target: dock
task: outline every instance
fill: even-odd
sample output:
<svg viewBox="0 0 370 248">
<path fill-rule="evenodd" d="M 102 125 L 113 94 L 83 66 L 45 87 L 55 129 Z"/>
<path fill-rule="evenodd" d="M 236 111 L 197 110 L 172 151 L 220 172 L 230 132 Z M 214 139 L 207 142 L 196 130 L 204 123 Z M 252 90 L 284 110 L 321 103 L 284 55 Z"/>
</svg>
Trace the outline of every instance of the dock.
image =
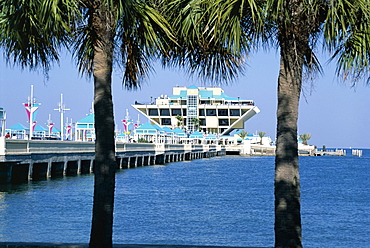
<svg viewBox="0 0 370 248">
<path fill-rule="evenodd" d="M 315 156 L 346 156 L 346 150 L 342 149 L 337 149 L 333 150 L 323 150 L 317 151 L 315 152 Z"/>
<path fill-rule="evenodd" d="M 352 155 L 355 156 L 362 157 L 362 152 L 363 154 L 362 150 L 356 149 L 352 149 Z"/>
<path fill-rule="evenodd" d="M 48 140 L 18 140 L 6 139 L 0 136 L 0 183 L 17 183 L 26 182 L 30 180 L 42 180 L 49 178 L 81 174 L 93 173 L 93 168 L 95 156 L 95 142 L 68 141 Z M 116 142 L 116 155 L 117 169 L 126 169 L 144 166 L 196 159 L 212 157 L 215 156 L 226 155 L 226 150 L 225 146 L 208 144 L 200 145 L 189 144 L 141 143 L 128 143 Z"/>
</svg>

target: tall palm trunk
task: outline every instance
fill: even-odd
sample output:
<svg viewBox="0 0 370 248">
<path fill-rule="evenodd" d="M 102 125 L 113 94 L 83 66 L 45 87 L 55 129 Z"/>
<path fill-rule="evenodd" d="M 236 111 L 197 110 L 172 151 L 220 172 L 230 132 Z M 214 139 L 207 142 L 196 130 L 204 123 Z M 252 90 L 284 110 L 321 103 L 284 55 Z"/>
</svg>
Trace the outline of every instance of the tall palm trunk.
<svg viewBox="0 0 370 248">
<path fill-rule="evenodd" d="M 92 8 L 92 26 L 97 37 L 94 48 L 93 68 L 94 84 L 94 101 L 95 123 L 96 140 L 95 151 L 95 159 L 94 172 L 95 176 L 92 226 L 90 240 L 90 247 L 99 248 L 107 248 L 112 247 L 113 210 L 114 202 L 115 176 L 116 165 L 115 158 L 114 124 L 113 107 L 111 88 L 112 78 L 113 42 L 113 18 L 106 6 L 99 1 L 93 1 Z"/>
<path fill-rule="evenodd" d="M 298 159 L 297 128 L 298 111 L 302 80 L 303 62 L 303 56 L 291 47 L 297 47 L 297 42 L 289 35 L 284 37 L 280 37 L 280 50 L 281 48 L 280 70 L 278 82 L 278 97 L 277 120 L 277 141 L 275 166 L 275 247 L 302 247 L 302 242 L 300 208 L 300 183 Z"/>
</svg>

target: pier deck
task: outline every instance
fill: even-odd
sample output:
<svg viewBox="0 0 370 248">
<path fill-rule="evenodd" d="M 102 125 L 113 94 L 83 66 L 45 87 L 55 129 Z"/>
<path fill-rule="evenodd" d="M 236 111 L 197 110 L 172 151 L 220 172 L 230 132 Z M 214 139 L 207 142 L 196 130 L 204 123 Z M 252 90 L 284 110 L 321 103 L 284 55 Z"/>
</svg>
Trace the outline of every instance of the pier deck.
<svg viewBox="0 0 370 248">
<path fill-rule="evenodd" d="M 92 173 L 95 157 L 95 142 L 58 141 L 44 140 L 8 140 L 0 138 L 0 184 L 25 182 L 29 180 L 40 180 L 67 175 L 85 174 Z M 133 143 L 116 143 L 116 155 L 117 169 L 123 169 L 188 160 L 211 157 L 226 154 L 225 146 L 206 144 L 202 145 L 184 144 L 173 144 Z"/>
<path fill-rule="evenodd" d="M 315 152 L 315 156 L 346 156 L 346 151 L 343 149 L 336 149 L 336 150 L 318 151 Z"/>
</svg>

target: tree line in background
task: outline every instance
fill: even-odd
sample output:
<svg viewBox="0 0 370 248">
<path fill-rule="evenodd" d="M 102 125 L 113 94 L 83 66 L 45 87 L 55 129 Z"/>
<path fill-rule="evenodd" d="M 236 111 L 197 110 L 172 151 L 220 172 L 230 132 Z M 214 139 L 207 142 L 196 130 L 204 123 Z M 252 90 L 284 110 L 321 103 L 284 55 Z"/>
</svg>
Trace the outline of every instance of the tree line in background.
<svg viewBox="0 0 370 248">
<path fill-rule="evenodd" d="M 112 247 L 113 205 L 114 201 L 115 171 L 114 122 L 111 86 L 113 69 L 122 69 L 122 84 L 128 89 L 139 87 L 153 68 L 154 61 L 160 61 L 164 67 L 181 69 L 190 75 L 206 80 L 226 83 L 243 73 L 246 57 L 251 50 L 266 48 L 278 50 L 280 54 L 280 70 L 278 78 L 277 134 L 275 168 L 275 247 L 302 247 L 300 208 L 300 186 L 297 141 L 297 127 L 298 109 L 303 79 L 312 79 L 322 70 L 314 52 L 320 48 L 330 53 L 337 66 L 338 75 L 354 84 L 363 78 L 369 83 L 370 35 L 370 4 L 367 0 L 141 0 L 0 0 L 0 44 L 9 63 L 33 70 L 43 68 L 46 76 L 54 62 L 59 62 L 60 50 L 66 48 L 71 51 L 80 72 L 91 77 L 94 82 L 94 99 L 96 138 L 94 200 L 90 247 Z"/>
</svg>

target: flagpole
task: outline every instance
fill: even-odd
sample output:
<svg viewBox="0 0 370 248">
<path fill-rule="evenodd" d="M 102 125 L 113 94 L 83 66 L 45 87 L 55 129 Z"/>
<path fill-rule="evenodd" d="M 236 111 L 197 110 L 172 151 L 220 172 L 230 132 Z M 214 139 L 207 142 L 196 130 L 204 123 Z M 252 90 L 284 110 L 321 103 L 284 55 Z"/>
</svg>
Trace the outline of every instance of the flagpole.
<svg viewBox="0 0 370 248">
<path fill-rule="evenodd" d="M 33 135 L 33 112 L 32 114 L 33 106 L 33 85 L 31 85 L 31 93 L 29 101 L 29 107 L 30 111 L 29 124 L 30 131 L 29 132 L 29 140 L 31 140 Z"/>
<path fill-rule="evenodd" d="M 49 134 L 49 138 L 51 136 L 50 123 L 52 122 L 51 119 L 51 114 L 49 114 L 48 122 L 48 126 L 49 132 L 48 130 Z"/>
<path fill-rule="evenodd" d="M 60 116 L 61 130 L 61 139 L 63 142 L 64 136 L 63 138 L 64 134 L 64 112 L 67 110 L 71 110 L 64 107 L 66 106 L 63 103 L 63 94 L 61 94 L 61 100 L 59 104 L 58 105 L 58 109 L 54 109 L 54 110 L 58 110 L 60 112 L 61 118 Z"/>
<path fill-rule="evenodd" d="M 36 124 L 35 118 L 36 112 L 41 104 L 36 104 L 36 99 L 34 99 L 34 89 L 32 84 L 31 86 L 31 93 L 27 100 L 27 103 L 23 103 L 24 106 L 26 110 L 28 116 L 29 126 L 29 135 L 28 139 L 31 140 L 33 136 L 33 133 L 34 127 Z"/>
</svg>

